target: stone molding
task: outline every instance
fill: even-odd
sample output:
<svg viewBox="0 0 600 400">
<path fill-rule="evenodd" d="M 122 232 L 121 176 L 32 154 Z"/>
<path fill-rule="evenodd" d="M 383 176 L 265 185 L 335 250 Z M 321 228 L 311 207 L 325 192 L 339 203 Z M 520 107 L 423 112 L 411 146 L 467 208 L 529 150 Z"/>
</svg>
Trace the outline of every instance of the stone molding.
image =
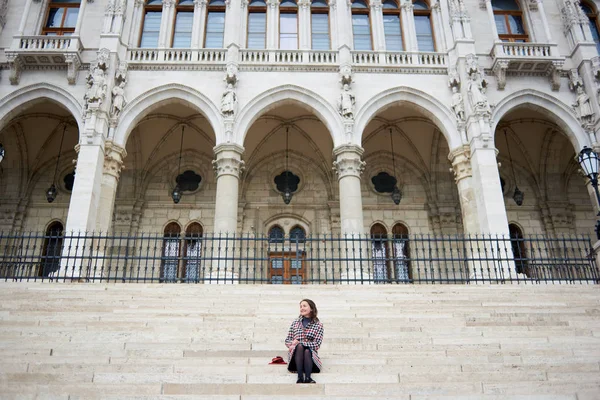
<svg viewBox="0 0 600 400">
<path fill-rule="evenodd" d="M 355 145 L 343 145 L 333 149 L 333 154 L 336 159 L 333 163 L 334 169 L 338 176 L 338 180 L 348 176 L 353 176 L 360 179 L 361 175 L 365 168 L 366 164 L 361 158 L 364 152 L 364 149 Z"/>
<path fill-rule="evenodd" d="M 465 145 L 452 151 L 451 151 L 448 157 L 452 164 L 452 166 L 449 170 L 454 173 L 455 182 L 458 184 L 460 181 L 466 178 L 472 177 L 471 157 L 471 153 L 469 145 Z"/>
</svg>

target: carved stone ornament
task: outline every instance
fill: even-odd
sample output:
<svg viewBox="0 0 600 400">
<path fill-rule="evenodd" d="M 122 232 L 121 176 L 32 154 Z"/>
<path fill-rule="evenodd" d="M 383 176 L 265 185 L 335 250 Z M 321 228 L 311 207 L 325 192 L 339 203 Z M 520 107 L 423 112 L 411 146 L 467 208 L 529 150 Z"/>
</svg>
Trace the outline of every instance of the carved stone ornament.
<svg viewBox="0 0 600 400">
<path fill-rule="evenodd" d="M 124 167 L 124 159 L 127 154 L 126 150 L 116 145 L 111 142 L 107 142 L 105 148 L 105 152 L 103 173 L 107 174 L 112 176 L 118 180 Z"/>
<path fill-rule="evenodd" d="M 67 66 L 67 77 L 68 83 L 72 85 L 76 84 L 77 79 L 80 67 L 81 67 L 81 61 L 80 57 L 76 54 L 65 54 L 65 59 Z"/>
<path fill-rule="evenodd" d="M 464 21 L 469 19 L 469 15 L 465 5 L 464 0 L 448 0 L 451 19 Z"/>
<path fill-rule="evenodd" d="M 448 69 L 448 86 L 451 88 L 456 87 L 460 88 L 460 76 L 456 68 L 453 67 Z"/>
<path fill-rule="evenodd" d="M 338 156 L 337 160 L 333 162 L 333 169 L 337 174 L 339 179 L 348 176 L 352 176 L 360 178 L 365 168 L 366 164 L 367 163 L 356 157 L 347 157 L 343 154 Z"/>
<path fill-rule="evenodd" d="M 563 0 L 563 7 L 561 7 L 561 16 L 565 33 L 572 29 L 575 25 L 580 24 L 585 24 L 589 23 L 587 17 L 581 8 L 580 4 L 578 0 Z"/>
<path fill-rule="evenodd" d="M 371 0 L 369 4 L 371 9 L 377 11 L 381 10 L 382 6 L 382 1 L 380 0 Z"/>
<path fill-rule="evenodd" d="M 350 89 L 350 87 L 347 83 L 343 87 L 338 103 L 338 110 L 341 116 L 346 119 L 353 119 L 354 115 L 355 97 Z"/>
<path fill-rule="evenodd" d="M 457 149 L 450 153 L 448 157 L 452 164 L 452 168 L 450 168 L 450 172 L 454 173 L 455 182 L 457 183 L 463 179 L 467 178 L 472 176 L 472 171 L 470 155 L 470 150 L 469 146 L 464 146 L 458 149 Z"/>
<path fill-rule="evenodd" d="M 510 62 L 509 60 L 497 60 L 492 71 L 496 78 L 497 86 L 497 90 L 504 90 L 506 85 L 506 73 L 508 69 Z"/>
<path fill-rule="evenodd" d="M 350 65 L 347 64 L 340 67 L 340 81 L 342 85 L 342 87 L 345 85 L 351 85 L 353 80 L 352 71 L 352 69 Z"/>
<path fill-rule="evenodd" d="M 234 88 L 237 84 L 238 80 L 238 66 L 234 63 L 228 63 L 226 69 L 226 75 L 224 79 L 226 83 L 226 84 L 230 84 L 234 86 Z"/>
<path fill-rule="evenodd" d="M 10 73 L 9 78 L 11 85 L 18 85 L 23 68 L 24 64 L 22 57 L 16 53 L 5 52 L 5 55 L 10 68 Z"/>
<path fill-rule="evenodd" d="M 225 157 L 213 161 L 212 163 L 217 179 L 221 176 L 226 175 L 232 175 L 239 178 L 245 166 L 245 162 L 237 158 L 233 157 Z"/>
<path fill-rule="evenodd" d="M 467 90 L 470 104 L 474 114 L 481 116 L 487 117 L 491 116 L 491 108 L 488 100 L 486 96 L 487 84 L 485 73 L 481 67 L 480 69 L 476 56 L 472 54 L 466 55 L 466 71 L 469 78 L 467 82 Z"/>
<path fill-rule="evenodd" d="M 527 0 L 526 3 L 527 4 L 530 11 L 538 11 L 538 3 L 542 2 L 540 1 L 542 0 Z"/>
<path fill-rule="evenodd" d="M 452 109 L 454 112 L 458 122 L 464 122 L 466 118 L 465 117 L 465 111 L 463 97 L 459 90 L 459 86 L 452 86 L 453 95 L 452 96 Z"/>
<path fill-rule="evenodd" d="M 575 68 L 570 70 L 569 71 L 569 87 L 572 91 L 576 91 L 578 87 L 583 87 L 583 81 L 579 74 L 577 69 Z"/>
<path fill-rule="evenodd" d="M 486 10 L 487 8 L 487 2 L 490 0 L 479 0 L 479 8 L 483 10 Z"/>
<path fill-rule="evenodd" d="M 551 87 L 552 91 L 559 91 L 561 84 L 561 75 L 564 65 L 564 61 L 553 61 L 551 66 L 548 71 L 548 75 L 550 79 Z"/>
<path fill-rule="evenodd" d="M 299 0 L 298 2 L 298 6 L 303 9 L 309 9 L 311 5 L 311 0 Z"/>
<path fill-rule="evenodd" d="M 135 8 L 138 8 L 144 5 L 145 1 L 146 0 L 135 0 L 134 5 Z"/>
<path fill-rule="evenodd" d="M 208 3 L 208 0 L 194 0 L 195 9 L 196 8 L 197 8 L 201 9 L 206 7 Z"/>
<path fill-rule="evenodd" d="M 237 96 L 234 88 L 232 83 L 228 83 L 226 89 L 222 95 L 221 102 L 221 112 L 224 117 L 231 117 L 235 114 L 237 105 Z"/>
<path fill-rule="evenodd" d="M 592 58 L 591 59 L 592 71 L 594 78 L 598 81 L 600 81 L 600 56 L 596 56 Z"/>
<path fill-rule="evenodd" d="M 176 3 L 176 0 L 164 0 L 162 1 L 164 9 L 168 9 L 174 7 Z"/>
<path fill-rule="evenodd" d="M 279 5 L 279 0 L 267 0 L 267 5 L 272 9 L 274 9 L 278 7 Z"/>
<path fill-rule="evenodd" d="M 99 106 L 102 104 L 106 96 L 107 84 L 106 75 L 106 71 L 108 67 L 108 62 L 110 57 L 110 53 L 108 49 L 102 49 L 98 51 L 98 54 L 97 60 L 90 65 L 90 70 L 86 79 L 87 87 L 88 87 L 84 96 L 84 99 L 86 103 L 86 110 L 92 104 Z"/>
</svg>

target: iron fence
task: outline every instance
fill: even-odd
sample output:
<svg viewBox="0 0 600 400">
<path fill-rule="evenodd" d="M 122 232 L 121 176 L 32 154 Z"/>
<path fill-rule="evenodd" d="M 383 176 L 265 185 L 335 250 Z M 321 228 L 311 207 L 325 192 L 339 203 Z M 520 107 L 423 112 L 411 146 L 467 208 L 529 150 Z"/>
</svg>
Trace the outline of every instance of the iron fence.
<svg viewBox="0 0 600 400">
<path fill-rule="evenodd" d="M 271 237 L 252 235 L 199 234 L 187 235 L 140 234 L 135 236 L 112 234 L 44 234 L 38 233 L 12 234 L 0 233 L 0 278 L 5 280 L 28 281 L 35 280 L 109 282 L 200 283 L 254 284 L 259 283 L 284 284 L 366 284 L 523 283 L 600 283 L 600 273 L 590 237 L 582 236 L 509 238 L 491 235 L 455 236 L 406 235 L 394 236 L 357 236 L 321 235 L 302 237 Z"/>
</svg>

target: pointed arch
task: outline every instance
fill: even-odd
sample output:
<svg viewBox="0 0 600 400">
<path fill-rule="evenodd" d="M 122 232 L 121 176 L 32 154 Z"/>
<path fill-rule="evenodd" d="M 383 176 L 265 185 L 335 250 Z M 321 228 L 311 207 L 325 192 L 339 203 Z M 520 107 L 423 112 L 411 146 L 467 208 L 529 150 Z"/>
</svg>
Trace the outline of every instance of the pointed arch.
<svg viewBox="0 0 600 400">
<path fill-rule="evenodd" d="M 492 115 L 492 129 L 493 133 L 504 116 L 514 109 L 524 107 L 535 110 L 546 116 L 559 127 L 568 138 L 577 153 L 585 146 L 591 146 L 590 140 L 579 123 L 573 112 L 568 106 L 552 96 L 546 94 L 532 89 L 525 89 L 516 92 L 501 100 L 496 106 Z"/>
<path fill-rule="evenodd" d="M 342 135 L 343 129 L 341 118 L 333 106 L 319 95 L 307 89 L 294 85 L 283 85 L 268 90 L 260 94 L 250 101 L 241 111 L 237 120 L 237 127 L 234 139 L 235 143 L 243 144 L 247 133 L 254 122 L 261 116 L 269 110 L 287 103 L 297 104 L 315 114 L 326 127 L 330 134 L 335 147 L 343 143 L 343 139 Z"/>
<path fill-rule="evenodd" d="M 448 143 L 449 148 L 452 149 L 462 145 L 462 140 L 456 129 L 455 117 L 449 109 L 438 100 L 432 96 L 426 93 L 416 89 L 407 87 L 396 87 L 382 92 L 373 97 L 362 106 L 356 113 L 354 139 L 355 143 L 361 143 L 363 134 L 368 123 L 379 113 L 387 108 L 399 103 L 408 103 L 415 107 L 424 115 L 434 122 L 438 129 L 442 132 Z"/>
<path fill-rule="evenodd" d="M 83 130 L 82 109 L 82 105 L 72 94 L 61 88 L 47 83 L 38 83 L 21 88 L 13 92 L 0 100 L 0 131 L 7 125 L 10 120 L 27 108 L 38 103 L 49 100 L 59 105 L 67 110 L 75 120 L 77 124 L 79 133 Z"/>
<path fill-rule="evenodd" d="M 216 144 L 222 142 L 222 119 L 219 111 L 215 104 L 205 95 L 187 86 L 176 84 L 169 84 L 152 89 L 140 95 L 130 102 L 123 111 L 121 115 L 119 124 L 116 129 L 113 140 L 118 145 L 125 148 L 129 137 L 134 128 L 143 118 L 154 110 L 165 105 L 173 103 L 182 103 L 187 106 L 198 111 L 207 119 L 213 130 Z"/>
</svg>

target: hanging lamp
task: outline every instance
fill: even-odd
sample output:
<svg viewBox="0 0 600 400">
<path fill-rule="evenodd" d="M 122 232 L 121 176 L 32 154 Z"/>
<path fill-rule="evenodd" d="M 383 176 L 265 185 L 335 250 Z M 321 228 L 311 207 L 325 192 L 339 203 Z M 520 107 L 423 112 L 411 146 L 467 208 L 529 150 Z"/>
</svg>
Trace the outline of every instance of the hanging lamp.
<svg viewBox="0 0 600 400">
<path fill-rule="evenodd" d="M 178 181 L 177 180 L 179 178 L 180 172 L 182 153 L 184 135 L 185 125 L 182 125 L 181 138 L 180 143 L 180 147 L 178 167 L 176 179 L 176 185 L 171 194 L 174 203 L 177 204 L 180 202 L 182 196 L 181 189 Z"/>
<path fill-rule="evenodd" d="M 64 125 L 60 143 L 58 155 L 56 163 L 55 168 L 54 174 L 51 186 L 45 191 L 47 202 L 52 203 L 56 199 L 57 193 L 57 189 L 55 184 L 56 180 L 56 177 L 58 170 L 60 159 L 67 124 L 65 123 Z"/>
<path fill-rule="evenodd" d="M 286 153 L 285 157 L 286 161 L 285 170 L 285 180 L 284 189 L 282 193 L 282 198 L 285 204 L 289 205 L 293 196 L 290 186 L 289 181 L 289 177 L 290 173 L 288 168 L 289 148 L 289 127 L 286 127 Z"/>
<path fill-rule="evenodd" d="M 392 154 L 393 170 L 394 177 L 396 180 L 393 190 L 391 194 L 391 197 L 393 201 L 398 206 L 400 202 L 402 197 L 402 194 L 399 188 L 398 189 L 397 181 L 395 165 L 395 158 L 393 144 L 392 128 L 390 126 L 390 131 L 389 129 L 390 134 L 391 150 Z"/>
<path fill-rule="evenodd" d="M 522 206 L 524 198 L 524 192 L 520 191 L 517 185 L 516 176 L 510 150 L 508 143 L 507 135 L 507 131 L 508 130 L 504 129 L 505 139 L 510 163 L 514 181 L 515 183 L 515 190 L 512 198 L 518 206 Z"/>
</svg>

